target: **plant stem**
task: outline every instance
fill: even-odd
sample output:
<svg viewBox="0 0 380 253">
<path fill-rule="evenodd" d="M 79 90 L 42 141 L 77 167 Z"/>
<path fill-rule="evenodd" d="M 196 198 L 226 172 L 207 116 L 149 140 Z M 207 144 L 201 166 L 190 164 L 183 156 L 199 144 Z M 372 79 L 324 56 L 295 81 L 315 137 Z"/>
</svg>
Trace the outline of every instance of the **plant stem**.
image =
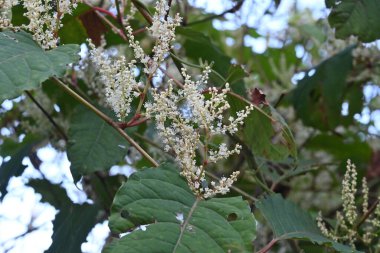
<svg viewBox="0 0 380 253">
<path fill-rule="evenodd" d="M 257 252 L 255 253 L 267 253 L 274 245 L 278 240 L 279 239 L 275 238 L 273 239 L 263 248 Z"/>
<path fill-rule="evenodd" d="M 197 24 L 205 22 L 212 20 L 216 18 L 220 18 L 224 16 L 225 14 L 230 13 L 234 13 L 236 12 L 242 7 L 244 0 L 240 0 L 231 8 L 219 14 L 212 15 L 207 17 L 203 19 L 188 23 L 186 26 L 196 25 Z"/>
<path fill-rule="evenodd" d="M 134 147 L 140 152 L 142 156 L 146 158 L 153 166 L 158 167 L 159 165 L 141 146 L 137 143 L 126 133 L 119 127 L 117 123 L 116 123 L 109 117 L 98 109 L 83 98 L 73 90 L 67 85 L 62 82 L 62 81 L 55 77 L 51 78 L 62 88 L 70 95 L 75 98 L 75 99 L 95 113 L 102 119 L 117 131 L 122 136 Z"/>
<path fill-rule="evenodd" d="M 123 13 L 121 11 L 119 0 L 115 0 L 115 5 L 116 7 L 118 20 L 121 26 L 121 28 L 126 38 L 127 36 L 128 38 L 128 33 L 123 23 Z"/>
<path fill-rule="evenodd" d="M 364 214 L 363 215 L 359 221 L 354 227 L 354 230 L 357 230 L 368 218 L 376 209 L 376 208 L 380 201 L 378 198 L 372 205 L 366 213 Z"/>
<path fill-rule="evenodd" d="M 32 101 L 42 112 L 53 126 L 57 129 L 58 132 L 65 141 L 67 142 L 68 139 L 66 135 L 62 129 L 60 127 L 49 114 L 42 106 L 33 96 L 30 92 L 26 90 L 25 92 L 27 95 Z"/>
<path fill-rule="evenodd" d="M 153 23 L 153 19 L 143 4 L 139 1 L 135 0 L 131 0 L 131 1 L 140 13 L 149 24 L 150 25 L 154 24 Z"/>
</svg>

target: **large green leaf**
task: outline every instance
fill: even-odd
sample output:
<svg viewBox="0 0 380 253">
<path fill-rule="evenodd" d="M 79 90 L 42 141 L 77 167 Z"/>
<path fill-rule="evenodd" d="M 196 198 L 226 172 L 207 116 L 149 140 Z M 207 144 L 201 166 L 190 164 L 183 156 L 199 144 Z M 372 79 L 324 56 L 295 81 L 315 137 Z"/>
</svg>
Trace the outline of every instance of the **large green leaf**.
<svg viewBox="0 0 380 253">
<path fill-rule="evenodd" d="M 248 117 L 245 122 L 246 126 L 244 129 L 244 140 L 251 148 L 254 153 L 259 156 L 276 161 L 282 161 L 290 157 L 297 158 L 297 151 L 293 136 L 290 129 L 285 121 L 279 113 L 270 105 L 264 105 L 263 110 L 262 111 L 254 110 Z"/>
<path fill-rule="evenodd" d="M 287 239 L 299 239 L 308 240 L 314 243 L 331 247 L 340 252 L 352 253 L 353 252 L 358 252 L 347 246 L 335 242 L 323 236 L 316 224 L 316 222 L 311 218 L 309 214 L 301 209 L 291 202 L 282 198 L 281 194 L 273 194 L 259 201 L 256 206 L 267 221 L 274 232 L 275 240 L 276 241 Z"/>
<path fill-rule="evenodd" d="M 343 39 L 353 35 L 358 36 L 361 41 L 366 42 L 370 42 L 380 38 L 380 0 L 344 0 L 340 1 L 336 0 L 330 0 L 326 2 L 327 6 L 332 9 L 328 18 L 330 25 L 336 29 L 336 37 Z"/>
<path fill-rule="evenodd" d="M 52 76 L 59 76 L 63 75 L 69 63 L 73 63 L 79 59 L 79 45 L 65 45 L 49 51 L 45 51 L 38 46 L 33 40 L 31 35 L 23 31 L 17 32 L 6 31 L 0 33 L 0 101 L 18 96 L 25 90 L 30 90 L 36 88 L 45 80 Z"/>
<path fill-rule="evenodd" d="M 127 151 L 126 146 L 129 144 L 118 134 L 116 130 L 111 127 L 94 113 L 81 106 L 76 113 L 75 112 L 71 120 L 71 123 L 68 135 L 69 139 L 69 145 L 67 151 L 69 159 L 71 163 L 71 171 L 75 177 L 81 174 L 88 174 L 97 171 L 108 170 L 111 166 L 116 164 L 122 160 Z"/>
<path fill-rule="evenodd" d="M 104 251 L 109 253 L 146 252 L 205 252 L 205 246 L 208 252 L 252 252 L 252 241 L 255 236 L 255 219 L 247 204 L 241 197 L 221 198 L 216 198 L 208 200 L 202 200 L 193 195 L 185 181 L 171 165 L 164 165 L 159 168 L 147 169 L 133 174 L 117 193 L 112 207 L 109 225 L 112 232 L 119 233 L 133 231 L 112 243 Z M 141 225 L 148 225 L 145 231 L 138 229 Z M 183 219 L 177 218 L 183 215 Z"/>
<path fill-rule="evenodd" d="M 81 244 L 85 241 L 88 234 L 97 222 L 97 215 L 100 208 L 96 205 L 92 205 L 86 204 L 80 205 L 72 203 L 68 197 L 65 190 L 58 185 L 52 184 L 46 180 L 33 180 L 27 184 L 32 186 L 36 191 L 42 195 L 42 201 L 47 202 L 54 206 L 59 212 L 56 216 L 53 225 L 53 233 L 52 238 L 53 242 L 49 249 L 45 252 L 50 253 L 54 253 L 58 252 L 63 253 L 81 253 Z"/>
<path fill-rule="evenodd" d="M 303 79 L 299 81 L 297 86 L 292 93 L 293 104 L 299 118 L 301 118 L 305 125 L 311 126 L 323 130 L 328 130 L 333 129 L 337 126 L 342 123 L 341 107 L 343 102 L 345 93 L 347 86 L 346 79 L 352 68 L 352 57 L 351 52 L 354 47 L 350 47 L 323 62 L 315 68 L 315 72 L 311 76 L 308 72 Z"/>
</svg>

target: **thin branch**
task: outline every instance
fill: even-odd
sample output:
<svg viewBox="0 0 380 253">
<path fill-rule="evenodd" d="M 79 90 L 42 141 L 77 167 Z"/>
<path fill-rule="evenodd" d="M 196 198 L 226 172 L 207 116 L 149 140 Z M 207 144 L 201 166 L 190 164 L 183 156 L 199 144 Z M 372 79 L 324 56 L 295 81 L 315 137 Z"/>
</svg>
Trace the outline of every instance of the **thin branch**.
<svg viewBox="0 0 380 253">
<path fill-rule="evenodd" d="M 366 213 L 364 214 L 363 215 L 359 221 L 354 227 L 354 230 L 357 230 L 368 218 L 376 209 L 376 208 L 380 201 L 378 198 L 372 205 Z"/>
<path fill-rule="evenodd" d="M 145 8 L 139 1 L 135 0 L 131 0 L 131 1 L 133 4 L 144 18 L 149 24 L 150 25 L 154 24 L 153 23 L 153 19 L 149 13 Z"/>
<path fill-rule="evenodd" d="M 168 5 L 169 7 L 164 18 L 166 21 L 169 15 L 170 9 L 172 4 L 172 0 L 168 0 Z"/>
<path fill-rule="evenodd" d="M 66 135 L 59 125 L 58 125 L 45 109 L 43 107 L 33 96 L 29 91 L 25 91 L 25 92 L 27 95 L 32 101 L 41 111 L 46 117 L 52 125 L 56 128 L 58 132 L 61 136 L 67 143 L 68 139 Z"/>
<path fill-rule="evenodd" d="M 94 6 L 89 5 L 91 4 L 85 3 L 88 5 L 95 11 L 97 11 L 105 14 L 113 18 L 113 19 L 118 21 L 118 18 L 111 12 L 107 10 L 100 7 Z"/>
<path fill-rule="evenodd" d="M 212 15 L 207 17 L 203 19 L 188 23 L 186 26 L 190 26 L 205 22 L 212 20 L 216 18 L 220 18 L 224 16 L 226 14 L 230 13 L 234 13 L 241 9 L 242 6 L 244 2 L 244 0 L 242 0 L 238 2 L 233 7 L 219 14 Z"/>
<path fill-rule="evenodd" d="M 123 16 L 124 16 L 122 12 L 121 13 L 121 9 L 120 5 L 119 0 L 114 0 L 117 12 L 117 17 L 122 28 L 123 34 L 124 32 L 125 37 L 128 37 L 128 33 L 123 23 Z"/>
<path fill-rule="evenodd" d="M 125 132 L 119 127 L 117 123 L 112 120 L 112 119 L 102 112 L 95 107 L 86 100 L 84 99 L 73 90 L 67 85 L 57 78 L 53 77 L 52 79 L 62 88 L 70 95 L 82 104 L 88 108 L 95 113 L 102 119 L 112 127 L 122 136 L 134 147 L 140 152 L 142 156 L 146 158 L 153 166 L 158 167 L 159 165 L 141 146 L 137 143 Z"/>
</svg>

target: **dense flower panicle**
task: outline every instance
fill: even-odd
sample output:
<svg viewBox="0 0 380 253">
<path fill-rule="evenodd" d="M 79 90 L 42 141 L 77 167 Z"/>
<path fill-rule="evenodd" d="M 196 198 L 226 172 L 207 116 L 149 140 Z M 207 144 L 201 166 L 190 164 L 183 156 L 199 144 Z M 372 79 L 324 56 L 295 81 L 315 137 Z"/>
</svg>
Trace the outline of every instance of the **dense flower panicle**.
<svg viewBox="0 0 380 253">
<path fill-rule="evenodd" d="M 62 26 L 61 21 L 65 14 L 71 14 L 73 9 L 75 9 L 77 5 L 77 0 L 29 0 L 27 1 L 22 1 L 23 6 L 26 10 L 25 16 L 30 20 L 29 24 L 18 27 L 28 30 L 33 33 L 34 40 L 35 40 L 45 49 L 56 48 L 59 42 L 58 31 Z M 13 0 L 3 0 L 4 6 L 1 6 L 2 12 L 0 19 L 0 28 L 7 28 L 12 26 L 9 20 L 4 16 L 6 11 L 10 11 L 13 6 L 18 4 L 20 2 Z"/>
<path fill-rule="evenodd" d="M 355 195 L 357 191 L 357 175 L 356 168 L 354 164 L 353 165 L 349 159 L 347 162 L 346 171 L 342 184 L 343 187 L 342 190 L 343 210 L 347 220 L 352 226 L 356 220 L 357 216 L 357 212 L 355 200 Z"/>
<path fill-rule="evenodd" d="M 11 8 L 19 3 L 19 1 L 17 0 L 0 0 L 0 28 L 12 27 L 10 18 Z"/>
<path fill-rule="evenodd" d="M 336 241 L 343 242 L 348 242 L 355 249 L 355 242 L 358 240 L 362 241 L 365 245 L 368 245 L 377 237 L 376 232 L 380 227 L 380 205 L 377 206 L 373 213 L 368 214 L 369 210 L 368 204 L 369 202 L 369 190 L 367 182 L 364 177 L 362 181 L 362 196 L 363 200 L 362 207 L 362 212 L 359 216 L 359 210 L 356 206 L 355 195 L 357 192 L 357 173 L 355 165 L 349 160 L 347 161 L 346 172 L 342 184 L 342 188 L 343 212 L 336 212 L 336 224 L 333 230 L 327 228 L 320 213 L 317 218 L 317 224 L 323 234 L 328 237 Z M 362 231 L 359 234 L 359 227 L 356 226 L 360 223 Z M 366 220 L 361 220 L 360 217 L 363 217 L 366 216 Z"/>
<path fill-rule="evenodd" d="M 174 18 L 167 16 L 166 18 L 166 14 L 169 10 L 169 6 L 166 0 L 157 1 L 155 9 L 156 11 L 153 17 L 153 23 L 148 29 L 153 37 L 156 39 L 155 45 L 152 50 L 153 54 L 152 58 L 146 55 L 137 40 L 136 42 L 133 35 L 133 31 L 129 25 L 126 28 L 129 34 L 130 45 L 133 49 L 135 54 L 136 59 L 139 59 L 145 66 L 144 72 L 149 75 L 153 76 L 159 66 L 171 48 L 171 44 L 175 38 L 175 28 L 180 25 L 182 19 L 177 13 Z"/>
<path fill-rule="evenodd" d="M 199 81 L 192 81 L 190 77 L 183 68 L 182 72 L 185 78 L 183 88 L 175 92 L 171 81 L 167 90 L 160 91 L 155 90 L 153 94 L 153 102 L 145 104 L 147 116 L 154 118 L 156 122 L 159 134 L 162 138 L 165 145 L 165 150 L 173 152 L 182 169 L 181 174 L 186 178 L 191 189 L 198 194 L 206 198 L 211 197 L 219 193 L 224 194 L 228 192 L 233 182 L 237 180 L 238 172 L 235 172 L 228 178 L 223 177 L 219 182 L 212 182 L 208 184 L 205 178 L 205 173 L 203 165 L 196 165 L 197 148 L 203 146 L 201 150 L 206 150 L 205 157 L 208 163 L 214 163 L 221 159 L 225 159 L 235 153 L 239 153 L 241 146 L 237 145 L 231 150 L 228 149 L 226 144 L 222 143 L 217 150 L 208 150 L 208 143 L 214 135 L 228 133 L 233 133 L 237 131 L 237 126 L 243 124 L 243 120 L 247 117 L 253 106 L 249 106 L 244 110 L 238 113 L 237 119 L 230 117 L 228 126 L 223 121 L 223 116 L 229 105 L 226 99 L 226 94 L 229 90 L 228 83 L 224 89 L 220 91 L 214 88 L 207 90 L 212 96 L 207 100 L 203 92 L 200 88 L 207 83 L 210 68 L 206 67 Z M 203 131 L 206 135 L 205 140 L 201 141 L 201 134 Z"/>
<path fill-rule="evenodd" d="M 105 88 L 106 101 L 114 111 L 119 119 L 123 121 L 131 110 L 130 105 L 134 97 L 139 96 L 139 83 L 135 79 L 134 69 L 136 68 L 134 60 L 128 63 L 126 61 L 125 57 L 121 56 L 116 59 L 111 60 L 109 56 L 103 52 L 101 48 L 96 48 L 90 41 L 90 56 L 99 69 L 99 73 L 104 84 Z"/>
</svg>

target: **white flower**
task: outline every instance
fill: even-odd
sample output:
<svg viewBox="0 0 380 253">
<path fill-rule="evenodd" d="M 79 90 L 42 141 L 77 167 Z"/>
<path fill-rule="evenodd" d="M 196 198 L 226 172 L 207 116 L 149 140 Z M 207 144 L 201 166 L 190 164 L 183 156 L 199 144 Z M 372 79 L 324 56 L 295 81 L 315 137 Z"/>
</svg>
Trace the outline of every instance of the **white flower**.
<svg viewBox="0 0 380 253">
<path fill-rule="evenodd" d="M 157 129 L 164 142 L 166 151 L 170 150 L 175 154 L 176 158 L 182 169 L 181 173 L 187 180 L 190 187 L 196 194 L 201 195 L 206 198 L 211 197 L 218 193 L 223 194 L 227 193 L 232 184 L 237 178 L 238 172 L 234 172 L 229 178 L 223 178 L 217 183 L 212 181 L 210 186 L 205 187 L 205 166 L 196 164 L 197 152 L 198 148 L 201 146 L 200 152 L 205 152 L 205 158 L 204 165 L 210 163 L 214 163 L 221 159 L 225 159 L 235 153 L 239 153 L 240 145 L 236 145 L 234 149 L 229 150 L 226 144 L 222 143 L 217 151 L 213 150 L 208 151 L 208 145 L 214 135 L 229 133 L 233 133 L 237 131 L 237 126 L 242 124 L 245 118 L 253 108 L 253 106 L 247 106 L 245 110 L 238 112 L 236 119 L 230 119 L 228 126 L 223 123 L 224 112 L 230 107 L 226 99 L 226 95 L 229 90 L 229 86 L 220 91 L 215 88 L 211 88 L 205 91 L 212 96 L 206 100 L 205 92 L 199 88 L 206 85 L 210 71 L 210 67 L 206 67 L 199 81 L 193 81 L 184 68 L 181 72 L 185 78 L 183 88 L 175 92 L 171 80 L 167 89 L 162 91 L 154 90 L 153 97 L 153 102 L 145 104 L 146 111 L 146 115 L 155 119 Z M 201 139 L 202 132 L 205 133 L 205 137 Z"/>
<path fill-rule="evenodd" d="M 170 17 L 165 18 L 166 14 L 169 9 L 168 4 L 166 0 L 157 1 L 155 9 L 156 11 L 153 17 L 153 23 L 148 29 L 153 37 L 156 39 L 155 45 L 152 50 L 153 54 L 152 58 L 146 55 L 140 45 L 138 41 L 135 41 L 131 27 L 127 25 L 126 29 L 128 32 L 130 45 L 134 52 L 136 59 L 139 59 L 145 66 L 144 70 L 148 75 L 153 76 L 159 66 L 167 55 L 171 48 L 171 44 L 175 38 L 175 28 L 180 25 L 182 19 L 177 13 L 174 18 Z"/>
<path fill-rule="evenodd" d="M 32 32 L 34 40 L 36 40 L 44 49 L 48 49 L 57 47 L 59 40 L 58 31 L 62 26 L 61 21 L 65 14 L 71 14 L 72 10 L 76 8 L 77 4 L 76 0 L 29 0 L 21 2 L 26 11 L 24 15 L 30 20 L 29 24 L 17 28 L 22 28 Z M 5 14 L 6 12 L 11 10 L 12 6 L 16 5 L 20 2 L 13 0 L 2 0 L 1 2 L 0 28 L 13 27 Z"/>
<path fill-rule="evenodd" d="M 137 97 L 140 93 L 138 88 L 140 84 L 135 79 L 134 70 L 136 67 L 134 61 L 127 63 L 124 56 L 120 56 L 112 61 L 109 56 L 103 52 L 101 48 L 97 48 L 90 42 L 89 44 L 91 48 L 90 55 L 94 63 L 98 66 L 100 75 L 105 87 L 106 101 L 114 111 L 119 119 L 120 120 L 124 120 L 131 110 L 130 105 L 134 97 Z"/>
</svg>

